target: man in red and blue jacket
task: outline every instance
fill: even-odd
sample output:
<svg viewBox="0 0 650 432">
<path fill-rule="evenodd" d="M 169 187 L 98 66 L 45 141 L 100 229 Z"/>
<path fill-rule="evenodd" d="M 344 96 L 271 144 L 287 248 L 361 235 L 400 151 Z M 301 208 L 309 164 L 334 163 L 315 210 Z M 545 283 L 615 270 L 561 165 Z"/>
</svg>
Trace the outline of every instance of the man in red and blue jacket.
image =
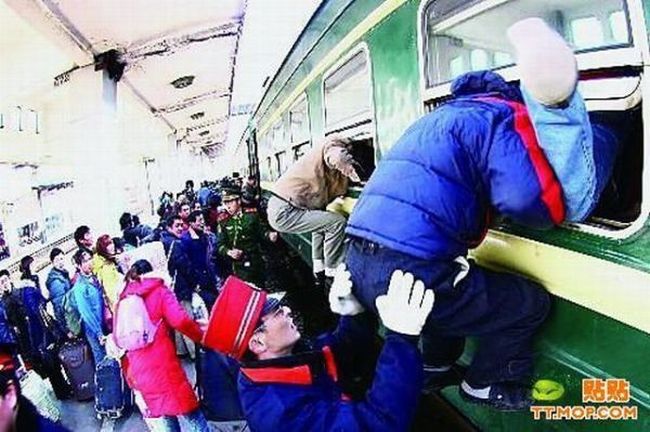
<svg viewBox="0 0 650 432">
<path fill-rule="evenodd" d="M 356 398 L 347 391 L 363 370 L 360 363 L 372 363 L 372 339 L 375 327 L 374 320 L 358 303 L 353 304 L 345 298 L 352 288 L 349 273 L 340 270 L 335 277 L 333 292 L 344 292 L 341 298 L 329 299 L 333 310 L 342 315 L 336 331 L 321 336 L 310 348 L 301 349 L 301 336 L 292 319 L 290 309 L 232 276 L 226 282 L 213 310 L 204 344 L 241 361 L 238 383 L 239 394 L 246 420 L 253 431 L 348 431 L 397 432 L 409 430 L 422 388 L 422 362 L 417 345 L 420 332 L 434 302 L 433 291 L 424 289 L 422 282 L 414 280 L 413 276 L 397 271 L 393 274 L 387 294 L 377 298 L 377 308 L 383 323 L 388 330 L 383 348 L 378 358 L 372 385 L 361 397 Z"/>
<path fill-rule="evenodd" d="M 490 71 L 467 73 L 452 83 L 452 99 L 413 124 L 382 159 L 364 189 L 349 220 L 346 232 L 350 238 L 346 261 L 355 285 L 354 294 L 367 309 L 374 309 L 375 298 L 385 292 L 386 282 L 395 268 L 411 272 L 436 292 L 436 304 L 422 334 L 425 369 L 432 388 L 463 380 L 459 391 L 465 399 L 505 410 L 525 409 L 531 404 L 529 386 L 533 363 L 532 337 L 549 312 L 549 295 L 540 286 L 518 275 L 494 272 L 466 261 L 468 250 L 481 244 L 493 214 L 499 214 L 529 227 L 549 228 L 566 220 L 583 220 L 594 207 L 610 173 L 617 146 L 616 136 L 608 129 L 590 123 L 584 104 L 576 90 L 577 70 L 573 52 L 557 34 L 538 19 L 529 19 L 512 26 L 509 37 L 517 49 L 522 81 L 522 90 Z M 480 343 L 468 372 L 462 376 L 455 363 L 463 352 L 465 336 L 477 336 Z M 517 46 L 522 39 L 531 40 L 527 47 Z"/>
</svg>

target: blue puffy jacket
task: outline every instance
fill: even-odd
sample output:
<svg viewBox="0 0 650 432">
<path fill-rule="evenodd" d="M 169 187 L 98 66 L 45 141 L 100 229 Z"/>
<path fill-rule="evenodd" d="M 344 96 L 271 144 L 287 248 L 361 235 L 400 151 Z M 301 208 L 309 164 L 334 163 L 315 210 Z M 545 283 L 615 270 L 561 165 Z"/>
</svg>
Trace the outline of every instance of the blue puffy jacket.
<svg viewBox="0 0 650 432">
<path fill-rule="evenodd" d="M 397 334 L 388 334 L 378 360 L 374 381 L 363 400 L 351 400 L 342 390 L 341 384 L 345 376 L 345 362 L 359 353 L 369 362 L 368 345 L 372 338 L 372 327 L 359 325 L 362 319 L 358 316 L 354 318 L 342 317 L 336 331 L 321 338 L 316 346 L 318 350 L 276 359 L 261 361 L 241 366 L 238 385 L 240 398 L 247 421 L 253 431 L 308 431 L 312 432 L 341 431 L 397 432 L 409 430 L 420 394 L 422 383 L 422 362 L 417 346 L 417 339 L 409 340 Z"/>
<path fill-rule="evenodd" d="M 414 123 L 382 159 L 363 191 L 348 222 L 347 233 L 422 259 L 449 259 L 466 253 L 482 241 L 493 209 L 525 225 L 536 227 L 549 227 L 565 220 L 565 210 L 561 187 L 546 157 L 538 144 L 535 132 L 519 90 L 494 73 L 488 71 L 465 74 L 452 84 L 453 99 Z"/>
<path fill-rule="evenodd" d="M 70 278 L 68 272 L 65 270 L 59 270 L 55 268 L 52 268 L 49 273 L 46 282 L 46 286 L 48 290 L 50 301 L 52 302 L 56 319 L 59 323 L 64 324 L 65 322 L 65 314 L 63 304 L 65 296 L 72 287 Z"/>
</svg>

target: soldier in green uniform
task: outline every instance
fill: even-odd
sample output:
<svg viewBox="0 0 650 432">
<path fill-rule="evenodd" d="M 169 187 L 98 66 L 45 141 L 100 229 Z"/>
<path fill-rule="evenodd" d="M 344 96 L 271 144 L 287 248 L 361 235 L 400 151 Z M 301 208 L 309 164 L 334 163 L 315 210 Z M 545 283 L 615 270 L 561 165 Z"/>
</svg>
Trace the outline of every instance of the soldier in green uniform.
<svg viewBox="0 0 650 432">
<path fill-rule="evenodd" d="M 241 205 L 241 192 L 236 189 L 223 189 L 222 201 L 230 216 L 227 220 L 223 221 L 219 224 L 220 237 L 219 242 L 219 253 L 232 261 L 232 273 L 242 279 L 262 287 L 264 280 L 264 266 L 262 258 L 261 245 L 264 241 L 277 242 L 278 232 L 268 231 L 264 226 L 256 213 L 243 212 Z"/>
</svg>

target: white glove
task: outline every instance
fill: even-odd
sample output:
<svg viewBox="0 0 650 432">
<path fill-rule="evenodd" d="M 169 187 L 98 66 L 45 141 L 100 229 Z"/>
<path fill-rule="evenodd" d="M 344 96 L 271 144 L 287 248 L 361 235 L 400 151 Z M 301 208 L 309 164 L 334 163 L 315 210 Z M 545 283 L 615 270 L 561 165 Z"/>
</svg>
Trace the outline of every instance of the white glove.
<svg viewBox="0 0 650 432">
<path fill-rule="evenodd" d="M 329 302 L 331 311 L 340 315 L 355 315 L 364 311 L 363 307 L 354 296 L 352 293 L 352 287 L 351 274 L 346 269 L 345 264 L 341 264 L 337 267 L 329 294 Z"/>
<path fill-rule="evenodd" d="M 426 290 L 422 281 L 416 281 L 411 273 L 405 273 L 400 270 L 395 270 L 392 275 L 387 294 L 378 296 L 376 300 L 376 305 L 380 317 L 385 327 L 397 333 L 415 336 L 419 335 L 434 304 L 434 293 L 431 289 Z"/>
</svg>

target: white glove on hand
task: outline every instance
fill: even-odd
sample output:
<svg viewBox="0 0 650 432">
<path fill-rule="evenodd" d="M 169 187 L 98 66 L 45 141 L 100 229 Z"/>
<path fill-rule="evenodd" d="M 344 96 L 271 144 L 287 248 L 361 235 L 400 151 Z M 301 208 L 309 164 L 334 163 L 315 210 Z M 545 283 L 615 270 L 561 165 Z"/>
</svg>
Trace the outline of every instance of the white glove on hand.
<svg viewBox="0 0 650 432">
<path fill-rule="evenodd" d="M 350 316 L 358 314 L 364 311 L 363 307 L 354 296 L 352 293 L 352 287 L 351 274 L 346 269 L 345 264 L 340 264 L 337 268 L 329 294 L 329 302 L 331 311 L 337 314 Z"/>
<path fill-rule="evenodd" d="M 385 327 L 397 333 L 414 336 L 419 335 L 434 304 L 434 291 L 425 288 L 421 280 L 416 281 L 411 273 L 405 273 L 400 270 L 395 270 L 392 275 L 387 294 L 377 297 L 376 306 L 380 317 Z"/>
</svg>

